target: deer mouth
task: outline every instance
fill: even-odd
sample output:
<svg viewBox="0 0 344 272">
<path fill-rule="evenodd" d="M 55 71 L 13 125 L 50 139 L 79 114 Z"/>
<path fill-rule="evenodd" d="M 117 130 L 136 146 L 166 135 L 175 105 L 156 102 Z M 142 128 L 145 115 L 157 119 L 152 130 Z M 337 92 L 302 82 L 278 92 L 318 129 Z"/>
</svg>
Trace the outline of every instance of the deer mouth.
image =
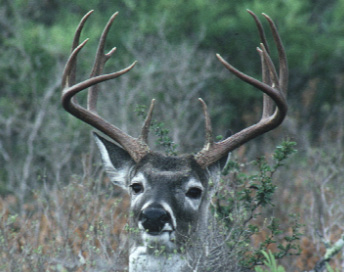
<svg viewBox="0 0 344 272">
<path fill-rule="evenodd" d="M 174 231 L 175 230 L 163 230 L 161 231 L 146 231 L 145 233 L 152 236 L 157 236 L 167 234 L 171 235 Z"/>
<path fill-rule="evenodd" d="M 157 236 L 167 234 L 171 234 L 175 231 L 173 227 L 169 224 L 165 224 L 162 228 L 160 227 L 145 228 L 140 224 L 139 223 L 139 228 L 145 233 L 152 236 Z"/>
<path fill-rule="evenodd" d="M 167 223 L 163 227 L 157 228 L 159 227 L 153 228 L 153 227 L 148 229 L 144 228 L 144 227 L 140 222 L 139 224 L 139 228 L 141 231 L 141 232 L 143 239 L 152 240 L 152 239 L 158 241 L 158 240 L 162 240 L 172 242 L 175 240 L 175 230 L 173 226 Z"/>
<path fill-rule="evenodd" d="M 148 244 L 155 247 L 156 246 L 158 245 L 167 246 L 167 248 L 174 248 L 175 242 L 176 240 L 175 235 L 175 231 L 170 231 L 164 230 L 166 231 L 154 232 L 143 232 L 142 235 L 142 239 Z"/>
</svg>

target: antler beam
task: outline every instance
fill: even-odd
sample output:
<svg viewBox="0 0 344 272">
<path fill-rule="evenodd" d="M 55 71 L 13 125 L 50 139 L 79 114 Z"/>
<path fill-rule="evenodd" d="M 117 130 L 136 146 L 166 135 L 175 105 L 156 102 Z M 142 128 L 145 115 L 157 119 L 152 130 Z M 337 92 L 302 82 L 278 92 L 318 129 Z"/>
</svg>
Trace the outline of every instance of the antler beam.
<svg viewBox="0 0 344 272">
<path fill-rule="evenodd" d="M 271 59 L 267 42 L 265 38 L 265 34 L 261 23 L 257 16 L 252 12 L 248 10 L 249 14 L 254 18 L 260 35 L 261 41 L 260 47 L 257 50 L 261 58 L 263 79 L 260 81 L 243 73 L 231 65 L 218 54 L 216 55 L 220 62 L 232 73 L 240 79 L 255 87 L 264 93 L 262 117 L 258 123 L 240 131 L 220 142 L 214 142 L 212 136 L 212 130 L 209 115 L 205 104 L 203 100 L 201 101 L 205 117 L 206 142 L 202 150 L 194 156 L 199 165 L 204 168 L 214 163 L 231 151 L 242 145 L 248 141 L 261 135 L 275 128 L 281 124 L 285 117 L 287 112 L 286 91 L 287 93 L 288 76 L 287 59 L 283 45 L 277 29 L 271 18 L 265 14 L 262 14 L 268 22 L 278 51 L 279 59 L 279 74 L 277 74 L 275 67 Z M 274 111 L 274 104 L 277 106 Z"/>
<path fill-rule="evenodd" d="M 119 71 L 107 74 L 101 74 L 106 63 L 111 57 L 116 50 L 116 48 L 111 49 L 106 55 L 104 51 L 106 39 L 111 26 L 119 12 L 113 14 L 105 27 L 100 39 L 93 68 L 89 79 L 76 84 L 76 71 L 77 57 L 79 53 L 86 44 L 88 39 L 79 44 L 80 35 L 87 19 L 93 13 L 93 9 L 85 15 L 81 20 L 78 26 L 73 39 L 72 52 L 65 67 L 62 79 L 62 105 L 67 111 L 76 117 L 101 131 L 121 145 L 130 155 L 134 161 L 139 162 L 150 150 L 147 141 L 147 137 L 150 125 L 151 117 L 154 106 L 154 100 L 152 101 L 150 109 L 142 130 L 141 134 L 138 138 L 134 138 L 124 132 L 115 126 L 107 122 L 96 113 L 96 108 L 98 88 L 97 84 L 109 80 L 116 78 L 130 71 L 135 66 L 136 61 L 127 67 Z M 74 95 L 90 87 L 88 95 L 87 109 L 79 105 L 76 100 Z"/>
</svg>

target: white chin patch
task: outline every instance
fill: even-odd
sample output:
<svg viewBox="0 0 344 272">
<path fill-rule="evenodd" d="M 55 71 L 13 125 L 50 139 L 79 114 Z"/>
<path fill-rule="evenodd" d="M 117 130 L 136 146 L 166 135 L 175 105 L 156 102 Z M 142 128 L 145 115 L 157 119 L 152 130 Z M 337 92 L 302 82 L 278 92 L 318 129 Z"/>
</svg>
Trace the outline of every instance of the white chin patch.
<svg viewBox="0 0 344 272">
<path fill-rule="evenodd" d="M 141 234 L 142 240 L 145 246 L 150 246 L 148 247 L 155 246 L 153 247 L 159 246 L 157 247 L 162 246 L 166 247 L 166 249 L 173 249 L 175 246 L 175 232 L 172 227 L 168 224 L 166 224 L 161 232 L 157 234 L 158 233 L 151 234 L 144 229 L 141 223 L 139 223 L 139 228 L 141 232 Z"/>
<path fill-rule="evenodd" d="M 159 234 L 155 234 L 153 235 L 146 232 L 143 232 L 142 235 L 143 241 L 150 243 L 166 244 L 173 243 L 174 243 L 175 239 L 175 236 L 174 231 L 163 231 Z"/>
<path fill-rule="evenodd" d="M 158 234 L 151 234 L 147 232 L 144 230 L 141 231 L 141 236 L 143 243 L 144 246 L 148 248 L 157 248 L 164 247 L 167 252 L 171 251 L 171 250 L 175 249 L 176 246 L 175 241 L 176 240 L 175 231 L 169 230 L 164 230 L 162 231 Z"/>
<path fill-rule="evenodd" d="M 158 235 L 152 235 L 148 233 L 144 232 L 142 234 L 142 240 L 146 248 L 156 248 L 156 249 L 160 248 L 164 248 L 164 252 L 166 253 L 171 252 L 176 248 L 175 239 L 175 232 L 173 231 L 168 231 L 170 232 L 165 231 Z"/>
</svg>

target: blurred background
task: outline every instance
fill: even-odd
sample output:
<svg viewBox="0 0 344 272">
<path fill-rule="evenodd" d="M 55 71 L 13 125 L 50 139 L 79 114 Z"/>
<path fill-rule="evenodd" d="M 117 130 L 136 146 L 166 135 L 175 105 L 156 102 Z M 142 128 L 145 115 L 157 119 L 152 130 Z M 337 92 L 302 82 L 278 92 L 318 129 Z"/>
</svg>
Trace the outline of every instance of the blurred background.
<svg viewBox="0 0 344 272">
<path fill-rule="evenodd" d="M 135 137 L 139 132 L 143 121 L 140 112 L 148 106 L 152 97 L 157 100 L 154 117 L 161 126 L 166 128 L 179 153 L 198 151 L 204 144 L 203 114 L 197 98 L 201 97 L 207 102 L 216 135 L 222 135 L 229 129 L 236 132 L 259 120 L 262 107 L 262 93 L 232 76 L 219 62 L 214 54 L 220 53 L 229 63 L 248 74 L 260 79 L 260 60 L 256 50 L 260 41 L 254 21 L 245 9 L 250 9 L 260 17 L 265 27 L 273 57 L 277 64 L 276 54 L 268 26 L 261 12 L 266 13 L 275 21 L 287 51 L 290 73 L 288 93 L 289 113 L 281 127 L 250 142 L 234 152 L 237 160 L 246 162 L 264 155 L 268 157 L 282 140 L 289 139 L 297 142 L 298 153 L 276 175 L 277 192 L 272 213 L 286 223 L 290 213 L 299 213 L 305 234 L 301 241 L 301 256 L 292 258 L 293 266 L 290 271 L 302 271 L 311 268 L 324 252 L 323 241 L 336 242 L 344 231 L 344 157 L 344 0 L 250 0 L 235 1 L 221 0 L 165 0 L 149 1 L 121 0 L 114 1 L 94 0 L 15 0 L 0 0 L 0 215 L 10 221 L 2 225 L 3 230 L 16 223 L 17 231 L 26 223 L 30 231 L 15 238 L 19 248 L 28 243 L 27 236 L 34 236 L 31 249 L 20 253 L 30 257 L 50 236 L 44 233 L 44 225 L 51 232 L 49 216 L 60 214 L 52 207 L 62 207 L 59 193 L 72 183 L 77 187 L 85 180 L 94 180 L 102 176 L 101 167 L 90 136 L 91 128 L 65 112 L 60 103 L 60 84 L 62 71 L 68 57 L 75 29 L 82 16 L 91 9 L 95 11 L 86 23 L 81 39 L 91 38 L 78 57 L 78 80 L 86 79 L 90 73 L 99 37 L 109 17 L 115 12 L 120 11 L 107 38 L 107 48 L 117 47 L 116 53 L 107 64 L 105 72 L 119 70 L 138 60 L 137 64 L 131 72 L 119 78 L 103 84 L 98 103 L 98 113 Z M 341 252 L 332 265 L 340 269 L 344 267 L 344 256 Z M 65 204 L 76 205 L 76 196 L 72 197 Z M 45 205 L 53 194 L 56 204 Z M 152 137 L 151 146 L 156 149 L 160 148 Z M 61 229 L 61 238 L 68 227 L 67 222 Z M 115 190 L 109 193 L 108 199 L 118 194 Z M 17 250 L 10 242 L 5 247 Z M 86 97 L 80 94 L 80 103 L 84 102 Z M 15 255 L 6 255 L 10 260 Z"/>
</svg>

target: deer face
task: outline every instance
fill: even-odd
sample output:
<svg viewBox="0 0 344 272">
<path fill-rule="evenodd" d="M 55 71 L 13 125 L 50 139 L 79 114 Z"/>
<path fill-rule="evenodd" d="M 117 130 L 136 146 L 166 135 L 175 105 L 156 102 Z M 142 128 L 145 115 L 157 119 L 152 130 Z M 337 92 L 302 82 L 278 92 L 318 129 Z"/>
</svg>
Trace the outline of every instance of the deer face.
<svg viewBox="0 0 344 272">
<path fill-rule="evenodd" d="M 173 157 L 166 156 L 156 153 L 150 153 L 143 158 L 139 163 L 135 163 L 125 151 L 115 144 L 110 142 L 99 136 L 96 136 L 96 141 L 100 150 L 105 168 L 112 182 L 127 190 L 130 195 L 131 201 L 131 219 L 130 224 L 137 232 L 137 236 L 135 240 L 149 248 L 156 248 L 162 245 L 166 250 L 174 251 L 187 242 L 198 229 L 207 218 L 209 202 L 213 191 L 214 186 L 209 187 L 210 171 L 204 170 L 197 164 L 192 155 Z"/>
</svg>

